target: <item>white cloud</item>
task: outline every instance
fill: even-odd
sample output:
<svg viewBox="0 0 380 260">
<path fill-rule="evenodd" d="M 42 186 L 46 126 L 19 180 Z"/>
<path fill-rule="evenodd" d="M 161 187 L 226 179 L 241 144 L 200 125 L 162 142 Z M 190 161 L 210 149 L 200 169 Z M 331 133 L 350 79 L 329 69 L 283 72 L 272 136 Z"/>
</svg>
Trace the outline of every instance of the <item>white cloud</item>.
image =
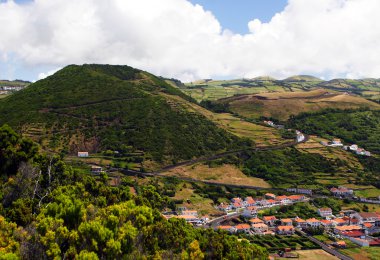
<svg viewBox="0 0 380 260">
<path fill-rule="evenodd" d="M 12 53 L 27 66 L 41 66 L 60 67 L 68 64 L 95 63 L 126 64 L 150 71 L 160 75 L 188 80 L 200 78 L 231 77 L 252 77 L 260 75 L 272 75 L 278 77 L 284 77 L 296 74 L 313 74 L 328 78 L 341 76 L 358 77 L 380 77 L 380 23 L 377 18 L 377 10 L 380 10 L 380 0 L 320 0 L 316 1 L 290 0 L 284 11 L 275 15 L 269 23 L 263 23 L 257 19 L 247 23 L 250 33 L 242 36 L 223 29 L 214 15 L 198 5 L 194 5 L 185 0 L 78 0 L 74 1 L 62 0 L 36 0 L 32 3 L 27 5 L 18 5 L 11 1 L 0 4 L 0 57 Z"/>
<path fill-rule="evenodd" d="M 59 70 L 63 68 L 61 67 L 58 68 L 53 70 L 51 70 L 47 72 L 42 72 L 38 74 L 38 80 L 40 80 L 52 75 L 58 71 Z"/>
</svg>

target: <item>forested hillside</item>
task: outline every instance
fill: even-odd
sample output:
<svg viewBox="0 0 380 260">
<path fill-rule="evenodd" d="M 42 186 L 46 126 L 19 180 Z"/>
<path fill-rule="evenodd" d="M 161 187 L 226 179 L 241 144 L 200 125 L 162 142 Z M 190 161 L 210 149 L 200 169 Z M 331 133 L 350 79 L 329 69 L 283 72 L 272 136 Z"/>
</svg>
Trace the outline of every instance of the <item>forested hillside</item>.
<svg viewBox="0 0 380 260">
<path fill-rule="evenodd" d="M 145 153 L 145 159 L 151 159 L 160 163 L 170 163 L 181 160 L 196 157 L 239 146 L 239 139 L 219 128 L 200 114 L 188 111 L 179 104 L 167 99 L 163 94 L 177 95 L 191 102 L 191 99 L 174 87 L 162 80 L 148 73 L 126 66 L 94 65 L 86 65 L 80 66 L 72 65 L 43 80 L 36 82 L 27 88 L 0 101 L 0 124 L 7 123 L 17 130 L 39 142 L 44 148 L 65 154 L 74 154 L 79 151 L 99 152 L 106 150 L 118 151 L 126 146 Z"/>
<path fill-rule="evenodd" d="M 326 110 L 318 113 L 305 113 L 290 119 L 288 125 L 289 127 L 293 127 L 301 130 L 309 134 L 316 134 L 327 138 L 338 137 L 342 139 L 347 143 L 351 144 L 355 143 L 372 152 L 380 153 L 380 111 L 354 110 Z"/>
<path fill-rule="evenodd" d="M 166 220 L 159 211 L 170 206 L 174 203 L 167 197 L 159 193 L 154 186 L 133 186 L 137 191 L 137 195 L 130 194 L 130 182 L 126 179 L 117 187 L 109 187 L 107 174 L 103 174 L 98 177 L 93 177 L 87 173 L 73 168 L 62 162 L 60 158 L 39 153 L 37 145 L 21 137 L 8 127 L 4 126 L 0 128 L 0 159 L 2 167 L 0 174 L 0 259 L 149 259 L 267 259 L 268 255 L 265 249 L 245 241 L 240 241 L 235 237 L 221 231 L 216 232 L 210 229 L 195 229 L 183 220 L 174 219 Z"/>
</svg>

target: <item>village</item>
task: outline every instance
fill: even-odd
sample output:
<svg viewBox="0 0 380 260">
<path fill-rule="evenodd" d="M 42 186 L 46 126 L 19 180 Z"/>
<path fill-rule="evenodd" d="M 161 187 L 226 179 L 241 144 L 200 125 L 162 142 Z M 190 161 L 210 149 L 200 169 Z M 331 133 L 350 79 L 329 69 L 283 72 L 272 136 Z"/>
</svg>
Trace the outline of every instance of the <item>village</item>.
<svg viewBox="0 0 380 260">
<path fill-rule="evenodd" d="M 362 212 L 357 212 L 353 210 L 340 211 L 338 215 L 334 216 L 331 208 L 318 208 L 317 212 L 320 218 L 302 219 L 298 217 L 278 219 L 275 215 L 258 217 L 259 210 L 264 208 L 301 202 L 305 202 L 310 199 L 303 195 L 277 196 L 268 192 L 264 198 L 253 199 L 251 196 L 244 199 L 238 198 L 232 199 L 230 204 L 227 205 L 223 204 L 219 206 L 220 210 L 224 211 L 228 214 L 232 211 L 236 211 L 240 212 L 242 217 L 246 219 L 246 223 L 234 226 L 228 225 L 219 225 L 215 228 L 225 230 L 231 233 L 243 233 L 251 235 L 293 235 L 298 231 L 311 232 L 315 229 L 321 229 L 329 235 L 341 239 L 347 239 L 356 244 L 362 246 L 380 246 L 380 239 L 370 235 L 380 233 L 380 213 Z M 351 194 L 350 190 L 341 188 L 332 188 L 331 191 L 334 195 L 341 196 L 346 196 L 345 192 Z M 345 246 L 341 240 L 336 246 Z"/>
<path fill-rule="evenodd" d="M 303 219 L 297 216 L 286 218 L 282 218 L 275 215 L 277 214 L 269 215 L 262 214 L 266 210 L 275 207 L 288 206 L 299 203 L 305 203 L 314 199 L 304 194 L 282 195 L 277 195 L 267 192 L 264 196 L 258 197 L 232 198 L 229 203 L 222 203 L 217 206 L 218 210 L 223 213 L 222 217 L 218 217 L 213 219 L 206 216 L 200 217 L 196 210 L 190 210 L 184 207 L 178 207 L 177 212 L 166 212 L 162 213 L 165 218 L 180 218 L 197 227 L 212 228 L 216 230 L 223 230 L 231 234 L 245 237 L 247 236 L 252 238 L 273 236 L 274 239 L 279 237 L 299 239 L 303 237 L 318 246 L 322 245 L 332 249 L 345 249 L 348 243 L 361 247 L 367 247 L 380 246 L 380 240 L 377 235 L 380 233 L 380 213 L 368 212 L 358 212 L 354 210 L 342 210 L 334 216 L 332 208 L 322 207 L 317 209 L 316 213 L 318 217 Z M 345 198 L 353 198 L 353 190 L 343 187 L 334 187 L 330 189 L 331 196 L 342 199 Z M 317 239 L 317 234 L 330 238 L 334 242 L 326 243 Z M 300 191 L 312 195 L 311 190 L 295 189 L 291 191 Z"/>
</svg>

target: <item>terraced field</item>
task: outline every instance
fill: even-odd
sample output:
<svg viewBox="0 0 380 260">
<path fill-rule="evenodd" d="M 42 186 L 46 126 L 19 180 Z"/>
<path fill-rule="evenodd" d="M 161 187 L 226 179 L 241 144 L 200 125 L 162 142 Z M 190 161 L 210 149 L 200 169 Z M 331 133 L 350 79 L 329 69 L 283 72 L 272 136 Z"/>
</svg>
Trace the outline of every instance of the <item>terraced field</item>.
<svg viewBox="0 0 380 260">
<path fill-rule="evenodd" d="M 166 96 L 167 99 L 172 99 L 174 103 L 181 105 L 186 109 L 191 112 L 197 112 L 207 117 L 207 118 L 226 130 L 240 137 L 244 137 L 249 139 L 255 142 L 258 147 L 268 145 L 272 145 L 279 144 L 287 142 L 287 140 L 283 139 L 280 134 L 278 130 L 274 128 L 251 123 L 243 120 L 230 114 L 226 113 L 214 113 L 196 104 L 184 101 L 181 97 L 162 94 Z"/>
<path fill-rule="evenodd" d="M 269 93 L 262 94 L 238 96 L 217 101 L 223 103 L 228 103 L 231 111 L 247 118 L 257 118 L 261 116 L 272 117 L 281 120 L 287 120 L 292 115 L 296 115 L 305 112 L 317 111 L 329 108 L 349 109 L 352 108 L 362 108 L 367 107 L 373 109 L 380 109 L 380 105 L 361 97 L 353 95 L 319 89 L 314 91 L 304 92 Z"/>
</svg>

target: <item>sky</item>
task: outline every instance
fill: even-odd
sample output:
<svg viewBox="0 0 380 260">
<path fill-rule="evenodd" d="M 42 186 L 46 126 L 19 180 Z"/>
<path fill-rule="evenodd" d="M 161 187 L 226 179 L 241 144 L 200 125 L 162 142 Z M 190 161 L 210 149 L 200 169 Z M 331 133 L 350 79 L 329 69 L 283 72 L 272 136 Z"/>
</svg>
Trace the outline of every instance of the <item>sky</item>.
<svg viewBox="0 0 380 260">
<path fill-rule="evenodd" d="M 16 1 L 0 0 L 0 79 L 21 79 L 34 81 L 45 77 L 70 64 L 98 63 L 105 64 L 126 64 L 164 77 L 177 78 L 185 82 L 206 78 L 220 79 L 245 78 L 268 75 L 278 78 L 285 78 L 293 75 L 306 74 L 328 79 L 341 77 L 352 78 L 380 77 L 380 22 L 377 18 L 380 7 L 380 1 L 376 0 L 176 0 L 24 0 Z"/>
</svg>

